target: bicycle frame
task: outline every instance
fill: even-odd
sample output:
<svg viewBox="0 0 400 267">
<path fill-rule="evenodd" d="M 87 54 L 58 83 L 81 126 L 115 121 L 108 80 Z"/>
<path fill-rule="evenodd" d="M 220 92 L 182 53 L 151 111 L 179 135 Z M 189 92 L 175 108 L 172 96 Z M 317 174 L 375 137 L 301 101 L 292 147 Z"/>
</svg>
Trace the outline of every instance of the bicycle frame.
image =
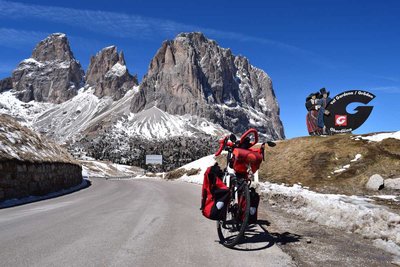
<svg viewBox="0 0 400 267">
<path fill-rule="evenodd" d="M 248 185 L 249 187 L 251 183 L 253 177 L 254 179 L 254 175 L 251 170 L 250 165 L 251 164 L 248 165 L 247 178 L 243 178 L 243 181 L 239 181 L 240 186 L 238 188 L 238 178 L 234 170 L 229 166 L 229 162 L 232 156 L 232 152 L 234 148 L 230 148 L 228 151 L 227 158 L 226 157 L 227 163 L 226 170 L 223 178 L 223 182 L 227 185 L 227 187 L 231 189 L 232 180 L 233 178 L 235 183 L 233 189 L 232 187 L 234 198 L 234 203 L 238 205 L 238 193 L 245 183 L 249 183 Z"/>
</svg>

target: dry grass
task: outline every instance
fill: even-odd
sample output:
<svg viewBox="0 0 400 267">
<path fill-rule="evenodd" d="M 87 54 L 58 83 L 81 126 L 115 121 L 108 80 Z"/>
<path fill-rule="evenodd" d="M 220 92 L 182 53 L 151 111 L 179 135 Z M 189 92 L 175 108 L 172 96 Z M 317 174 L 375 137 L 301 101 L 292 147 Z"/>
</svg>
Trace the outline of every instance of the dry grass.
<svg viewBox="0 0 400 267">
<path fill-rule="evenodd" d="M 24 126 L 20 125 L 16 120 L 16 119 L 8 115 L 0 114 L 0 161 L 15 160 L 33 162 L 54 162 L 78 164 L 68 152 L 56 143 Z"/>
<path fill-rule="evenodd" d="M 360 194 L 364 192 L 364 186 L 370 176 L 376 173 L 381 175 L 385 178 L 396 177 L 400 177 L 400 140 L 392 139 L 386 139 L 381 142 L 369 142 L 366 140 L 354 140 L 354 136 L 350 135 L 336 135 L 328 137 L 303 137 L 282 141 L 277 143 L 276 147 L 271 148 L 267 148 L 265 153 L 266 161 L 262 163 L 260 170 L 260 180 L 268 181 L 276 183 L 283 183 L 291 185 L 297 183 L 307 186 L 316 191 L 323 192 L 351 194 Z M 337 173 L 333 173 L 335 169 L 339 169 L 347 164 L 351 164 L 349 168 L 343 172 Z M 355 162 L 350 162 L 355 158 L 356 154 L 361 154 L 362 158 Z M 221 157 L 217 160 L 225 167 L 224 158 Z"/>
</svg>

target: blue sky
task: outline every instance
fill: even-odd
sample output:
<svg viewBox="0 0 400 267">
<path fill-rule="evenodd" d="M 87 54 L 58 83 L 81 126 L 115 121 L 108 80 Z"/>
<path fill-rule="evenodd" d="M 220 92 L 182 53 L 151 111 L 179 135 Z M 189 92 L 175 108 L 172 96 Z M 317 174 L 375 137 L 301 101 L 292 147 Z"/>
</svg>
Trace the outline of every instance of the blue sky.
<svg viewBox="0 0 400 267">
<path fill-rule="evenodd" d="M 232 48 L 233 53 L 246 56 L 252 64 L 266 71 L 271 76 L 281 109 L 281 116 L 287 138 L 306 135 L 304 99 L 311 92 L 325 87 L 334 95 L 350 89 L 361 89 L 370 91 L 378 97 L 370 104 L 375 106 L 371 116 L 356 133 L 400 130 L 400 20 L 400 1 L 309 0 L 295 1 L 163 1 L 130 1 L 126 0 L 114 1 L 26 1 L 0 1 L 0 78 L 7 77 L 21 60 L 28 57 L 37 42 L 54 32 L 63 32 L 67 34 L 75 56 L 86 70 L 91 56 L 104 47 L 114 44 L 124 52 L 130 73 L 137 73 L 140 80 L 147 70 L 148 64 L 164 40 L 174 38 L 179 32 L 201 31 L 224 47 Z"/>
</svg>

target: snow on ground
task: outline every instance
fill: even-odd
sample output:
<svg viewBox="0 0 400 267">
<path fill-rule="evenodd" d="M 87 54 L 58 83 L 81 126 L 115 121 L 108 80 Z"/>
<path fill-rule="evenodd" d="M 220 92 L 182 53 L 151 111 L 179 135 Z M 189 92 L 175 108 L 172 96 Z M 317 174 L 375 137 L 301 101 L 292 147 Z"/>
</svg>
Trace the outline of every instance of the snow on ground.
<svg viewBox="0 0 400 267">
<path fill-rule="evenodd" d="M 20 123 L 48 136 L 52 137 L 62 143 L 80 136 L 80 133 L 91 126 L 115 118 L 115 121 L 125 115 L 129 114 L 129 103 L 134 95 L 138 92 L 138 86 L 127 92 L 124 97 L 117 101 L 113 101 L 110 97 L 104 97 L 100 99 L 94 95 L 94 88 L 88 88 L 80 88 L 77 95 L 71 99 L 61 104 L 44 103 L 33 101 L 26 103 L 19 100 L 15 95 L 15 91 L 11 90 L 0 93 L 0 114 L 7 114 L 17 119 Z"/>
<path fill-rule="evenodd" d="M 330 173 L 333 174 L 341 173 L 347 170 L 351 167 L 351 164 L 346 164 L 346 165 L 338 167 L 333 171 Z M 356 162 L 362 158 L 362 155 L 360 154 L 356 154 L 354 159 L 350 160 L 350 162 Z M 338 158 L 334 158 L 337 160 L 338 160 Z"/>
<path fill-rule="evenodd" d="M 81 160 L 80 162 L 82 165 L 82 175 L 90 178 L 91 177 L 121 177 L 125 178 L 132 177 L 143 176 L 144 171 L 138 167 L 118 164 L 106 161 L 88 160 Z"/>
<path fill-rule="evenodd" d="M 354 159 L 352 160 L 351 161 L 351 162 L 355 162 L 362 158 L 362 155 L 360 154 L 356 154 Z"/>
<path fill-rule="evenodd" d="M 10 90 L 4 92 L 0 94 L 0 114 L 6 114 L 11 116 L 15 118 L 23 125 L 32 128 L 32 121 L 37 117 L 43 112 L 55 106 L 55 104 L 49 103 L 41 103 L 33 101 L 27 103 L 23 102 L 16 98 L 14 90 Z"/>
<path fill-rule="evenodd" d="M 396 202 L 400 201 L 400 196 L 392 195 L 373 195 L 368 197 L 381 199 L 385 200 L 389 200 L 396 201 Z"/>
<path fill-rule="evenodd" d="M 54 137 L 61 142 L 65 141 L 83 131 L 97 115 L 109 108 L 113 101 L 108 97 L 100 99 L 93 94 L 94 89 L 90 88 L 86 90 L 80 90 L 77 96 L 67 101 L 53 107 L 42 114 L 35 119 L 34 124 L 35 128 L 37 128 L 42 132 Z"/>
<path fill-rule="evenodd" d="M 177 115 L 173 115 L 161 110 L 154 106 L 135 114 L 131 113 L 127 118 L 122 118 L 117 122 L 112 131 L 117 134 L 126 134 L 129 136 L 138 136 L 150 139 L 163 139 L 178 136 L 192 136 L 199 132 L 214 135 L 218 135 L 227 134 L 227 131 L 220 126 L 212 123 L 202 118 L 198 118 L 197 116 L 186 115 L 182 116 Z"/>
<path fill-rule="evenodd" d="M 367 140 L 374 142 L 379 142 L 383 140 L 388 138 L 392 138 L 400 140 L 400 131 L 396 131 L 398 132 L 384 133 L 382 133 L 369 136 L 356 136 L 355 139 L 358 140 L 360 139 Z"/>
<path fill-rule="evenodd" d="M 182 168 L 187 170 L 194 169 L 199 169 L 201 170 L 199 174 L 190 176 L 185 175 L 180 178 L 179 179 L 179 180 L 192 183 L 201 184 L 203 183 L 204 174 L 207 168 L 210 166 L 214 165 L 216 161 L 214 155 L 211 155 L 204 157 L 185 165 L 180 168 Z"/>
<path fill-rule="evenodd" d="M 300 216 L 309 221 L 313 221 L 326 226 L 340 229 L 344 231 L 360 234 L 367 238 L 391 242 L 397 244 L 397 249 L 400 254 L 400 216 L 384 207 L 373 203 L 373 200 L 365 197 L 338 195 L 334 194 L 324 194 L 318 193 L 305 189 L 298 185 L 294 185 L 291 187 L 266 182 L 261 184 L 261 191 L 271 199 L 276 201 L 276 205 L 280 205 L 288 212 Z"/>
<path fill-rule="evenodd" d="M 350 164 L 349 164 L 342 166 L 343 167 L 337 169 L 330 173 L 333 173 L 331 174 L 336 173 L 340 173 L 345 171 L 350 168 Z"/>
</svg>

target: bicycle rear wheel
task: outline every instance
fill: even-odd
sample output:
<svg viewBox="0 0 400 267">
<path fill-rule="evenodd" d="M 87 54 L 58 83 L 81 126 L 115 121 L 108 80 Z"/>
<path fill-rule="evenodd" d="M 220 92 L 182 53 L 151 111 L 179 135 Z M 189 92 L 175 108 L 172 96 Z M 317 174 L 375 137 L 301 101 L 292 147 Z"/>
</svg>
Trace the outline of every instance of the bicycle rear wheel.
<svg viewBox="0 0 400 267">
<path fill-rule="evenodd" d="M 244 183 L 242 187 L 238 192 L 238 198 L 241 199 L 242 198 L 245 204 L 244 215 L 242 211 L 238 201 L 232 196 L 229 206 L 228 206 L 225 218 L 217 221 L 217 229 L 219 238 L 221 244 L 228 248 L 232 248 L 240 242 L 244 235 L 248 223 L 250 207 L 250 196 L 249 189 L 247 183 Z"/>
</svg>

